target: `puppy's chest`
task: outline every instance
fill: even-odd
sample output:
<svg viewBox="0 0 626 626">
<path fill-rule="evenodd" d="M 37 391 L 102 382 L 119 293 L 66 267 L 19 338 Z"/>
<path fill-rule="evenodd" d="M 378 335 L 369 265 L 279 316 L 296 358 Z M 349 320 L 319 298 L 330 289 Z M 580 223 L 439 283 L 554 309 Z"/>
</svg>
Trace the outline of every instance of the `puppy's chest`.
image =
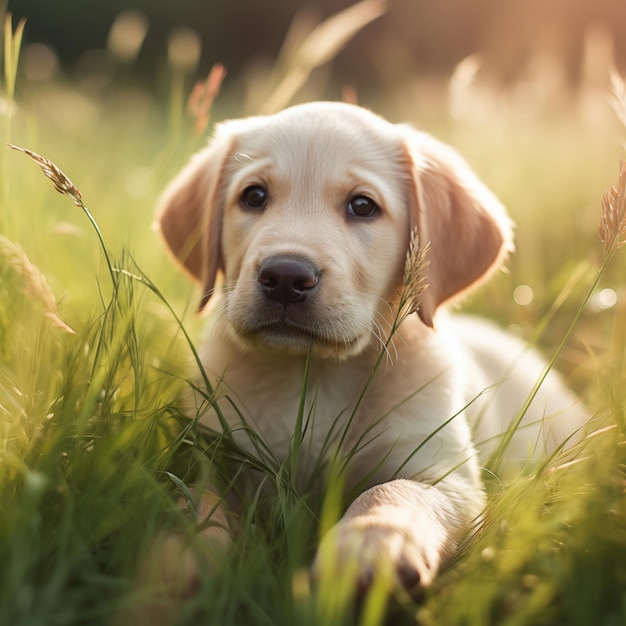
<svg viewBox="0 0 626 626">
<path fill-rule="evenodd" d="M 382 376 L 368 386 L 369 369 L 356 375 L 354 370 L 344 372 L 335 366 L 330 377 L 323 371 L 311 371 L 308 384 L 303 392 L 303 371 L 278 368 L 260 372 L 239 389 L 232 402 L 219 402 L 237 444 L 254 456 L 261 456 L 272 465 L 287 462 L 287 467 L 296 467 L 298 484 L 307 485 L 325 475 L 334 458 L 345 468 L 346 487 L 350 488 L 364 480 L 372 484 L 389 480 L 399 475 L 406 477 L 436 478 L 444 471 L 434 462 L 443 449 L 452 451 L 453 464 L 463 464 L 466 455 L 457 455 L 458 450 L 465 450 L 468 443 L 462 420 L 440 430 L 444 415 L 448 419 L 454 412 L 440 410 L 447 405 L 445 389 L 420 389 L 419 383 L 410 386 L 414 394 L 400 395 L 388 376 Z M 243 427 L 240 412 L 246 420 Z M 207 419 L 215 420 L 214 416 L 207 415 Z M 214 420 L 211 426 L 219 428 Z"/>
<path fill-rule="evenodd" d="M 297 447 L 302 465 L 307 465 L 335 452 L 341 444 L 342 449 L 347 450 L 354 446 L 371 424 L 372 415 L 381 413 L 385 400 L 376 389 L 367 389 L 369 368 L 348 368 L 336 363 L 330 368 L 325 364 L 312 364 L 307 372 L 304 360 L 276 361 L 272 363 L 255 363 L 254 356 L 225 368 L 222 386 L 222 397 L 218 404 L 232 432 L 236 442 L 251 452 L 257 449 L 254 439 L 259 438 L 279 461 L 287 459 Z M 213 411 L 202 419 L 209 426 L 219 429 L 219 423 Z"/>
</svg>

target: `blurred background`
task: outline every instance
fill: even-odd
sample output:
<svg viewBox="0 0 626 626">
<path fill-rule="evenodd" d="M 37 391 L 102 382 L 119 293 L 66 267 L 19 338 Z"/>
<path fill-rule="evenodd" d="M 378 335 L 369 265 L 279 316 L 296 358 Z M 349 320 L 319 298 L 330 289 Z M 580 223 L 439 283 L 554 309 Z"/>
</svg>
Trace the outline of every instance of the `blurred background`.
<svg viewBox="0 0 626 626">
<path fill-rule="evenodd" d="M 315 87 L 324 82 L 329 98 L 343 86 L 352 86 L 367 99 L 403 90 L 405 99 L 416 79 L 436 81 L 449 78 L 465 59 L 461 82 L 476 78 L 493 89 L 514 90 L 523 105 L 556 109 L 565 101 L 607 86 L 609 69 L 626 66 L 626 4 L 620 0 L 532 0 L 505 3 L 500 0 L 389 0 L 385 14 L 358 32 L 332 60 L 332 70 L 320 70 Z M 166 69 L 174 67 L 190 75 L 206 73 L 215 62 L 222 63 L 228 69 L 230 89 L 243 93 L 242 77 L 262 74 L 274 66 L 289 32 L 295 40 L 326 17 L 353 4 L 350 0 L 235 0 L 111 0 L 106 2 L 10 0 L 8 7 L 15 19 L 27 18 L 22 64 L 24 82 L 32 83 L 65 78 L 92 90 L 102 89 L 121 75 L 155 94 L 164 88 Z M 254 107 L 254 93 L 245 93 L 249 107 Z"/>
<path fill-rule="evenodd" d="M 567 89 L 575 92 L 591 75 L 599 61 L 613 61 L 622 68 L 626 55 L 626 4 L 618 0 L 530 0 L 520 3 L 497 0 L 389 0 L 387 14 L 359 35 L 335 61 L 333 74 L 336 81 L 374 85 L 381 89 L 418 76 L 448 75 L 467 55 L 480 54 L 489 77 L 502 85 L 537 78 L 537 74 L 553 72 Z M 318 19 L 350 6 L 351 0 L 271 0 L 263 3 L 255 0 L 112 0 L 105 2 L 85 2 L 81 0 L 59 0 L 51 3 L 38 0 L 11 0 L 8 7 L 16 18 L 28 18 L 27 43 L 35 46 L 29 50 L 30 63 L 26 73 L 32 80 L 42 80 L 62 71 L 66 76 L 82 78 L 91 70 L 103 71 L 115 61 L 133 62 L 136 78 L 151 86 L 167 60 L 167 45 L 186 38 L 189 48 L 195 48 L 200 71 L 219 60 L 236 76 L 256 66 L 273 63 L 295 14 L 307 13 L 309 19 Z M 113 58 L 103 59 L 102 52 L 108 52 Z"/>
<path fill-rule="evenodd" d="M 166 183 L 210 134 L 212 123 L 221 119 L 276 110 L 294 102 L 315 99 L 343 99 L 365 105 L 393 121 L 412 122 L 455 146 L 508 207 L 516 223 L 517 252 L 509 262 L 509 272 L 498 275 L 468 306 L 502 319 L 517 332 L 530 337 L 566 290 L 558 308 L 566 323 L 579 302 L 575 297 L 602 256 L 597 231 L 601 193 L 615 182 L 626 134 L 626 3 L 621 0 L 531 0 L 507 3 L 500 0 L 367 0 L 356 5 L 350 0 L 109 0 L 103 3 L 80 0 L 0 0 L 5 41 L 26 20 L 14 87 L 0 82 L 0 138 L 30 147 L 54 160 L 74 180 L 91 206 L 114 253 L 129 246 L 149 274 L 159 276 L 167 294 L 180 294 L 192 311 L 195 292 L 174 269 L 150 229 L 155 203 Z M 39 173 L 14 155 L 0 154 L 0 168 L 6 183 L 0 203 L 0 230 L 21 243 L 35 262 L 44 267 L 56 292 L 68 303 L 86 303 L 93 295 L 87 286 L 101 260 L 81 216 L 68 210 L 66 198 L 53 197 Z M 626 311 L 623 262 L 612 269 L 589 305 L 578 345 L 572 348 L 562 369 L 586 371 L 593 366 L 595 349 L 613 341 L 605 311 Z M 555 323 L 544 332 L 543 342 L 553 346 L 560 338 L 562 325 Z"/>
</svg>

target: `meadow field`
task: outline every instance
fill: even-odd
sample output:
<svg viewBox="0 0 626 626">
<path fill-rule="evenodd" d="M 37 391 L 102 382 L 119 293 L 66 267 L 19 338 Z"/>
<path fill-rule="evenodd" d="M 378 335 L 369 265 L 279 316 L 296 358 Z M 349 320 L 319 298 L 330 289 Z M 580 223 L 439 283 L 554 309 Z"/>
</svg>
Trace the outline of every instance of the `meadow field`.
<svg viewBox="0 0 626 626">
<path fill-rule="evenodd" d="M 618 625 L 626 623 L 626 250 L 618 249 L 626 234 L 626 173 L 618 178 L 626 140 L 626 93 L 617 75 L 612 90 L 580 92 L 548 107 L 519 89 L 488 87 L 444 77 L 436 83 L 418 79 L 387 94 L 359 90 L 359 102 L 394 121 L 410 121 L 455 146 L 504 202 L 516 223 L 516 252 L 502 272 L 463 305 L 462 309 L 486 315 L 535 344 L 583 397 L 594 417 L 587 436 L 578 446 L 514 477 L 501 478 L 492 466 L 484 469 L 490 498 L 484 527 L 418 603 L 400 594 L 377 593 L 355 612 L 349 584 L 325 579 L 313 591 L 307 573 L 322 528 L 338 515 L 342 505 L 335 492 L 319 499 L 316 489 L 303 489 L 289 473 L 289 464 L 251 458 L 222 440 L 212 440 L 182 408 L 181 397 L 195 383 L 189 375 L 204 322 L 195 315 L 197 292 L 172 263 L 151 226 L 157 199 L 165 184 L 206 140 L 213 122 L 262 110 L 267 103 L 240 97 L 242 84 L 258 84 L 259 76 L 228 77 L 214 100 L 220 69 L 215 69 L 204 109 L 190 113 L 186 106 L 194 81 L 166 67 L 160 97 L 121 74 L 104 88 L 61 78 L 41 83 L 19 79 L 19 36 L 12 29 L 5 59 L 5 78 L 0 97 L 0 576 L 0 626 L 41 626 L 113 623 L 117 614 L 147 591 L 133 588 L 133 572 L 141 553 L 165 524 L 191 533 L 191 524 L 174 505 L 214 462 L 230 469 L 234 460 L 264 471 L 268 493 L 249 503 L 233 552 L 218 576 L 204 576 L 199 593 L 184 605 L 179 623 L 228 626 L 453 625 Z M 341 86 L 311 82 L 295 94 L 295 99 L 341 98 Z M 64 172 L 71 184 L 46 161 L 35 161 L 5 143 L 35 151 Z M 597 232 L 604 217 L 603 244 Z"/>
</svg>

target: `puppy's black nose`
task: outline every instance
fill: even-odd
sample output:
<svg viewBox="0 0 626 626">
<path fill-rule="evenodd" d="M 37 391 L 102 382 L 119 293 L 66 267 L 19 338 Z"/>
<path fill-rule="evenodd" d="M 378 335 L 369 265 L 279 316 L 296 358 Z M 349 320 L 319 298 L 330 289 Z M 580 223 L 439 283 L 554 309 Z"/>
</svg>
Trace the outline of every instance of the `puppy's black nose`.
<svg viewBox="0 0 626 626">
<path fill-rule="evenodd" d="M 277 257 L 266 259 L 261 265 L 258 275 L 258 281 L 261 289 L 267 298 L 281 303 L 285 306 L 303 301 L 310 292 L 316 287 L 319 281 L 319 272 L 312 263 L 301 259 L 290 257 Z"/>
</svg>

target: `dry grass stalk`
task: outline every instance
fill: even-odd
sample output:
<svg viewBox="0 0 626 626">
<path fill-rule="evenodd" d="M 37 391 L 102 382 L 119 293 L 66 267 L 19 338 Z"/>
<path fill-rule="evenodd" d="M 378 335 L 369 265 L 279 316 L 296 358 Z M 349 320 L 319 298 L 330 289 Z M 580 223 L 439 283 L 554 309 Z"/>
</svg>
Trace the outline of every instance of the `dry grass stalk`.
<svg viewBox="0 0 626 626">
<path fill-rule="evenodd" d="M 210 117 L 211 108 L 223 82 L 226 72 L 225 68 L 222 64 L 216 63 L 212 67 L 210 72 L 206 80 L 197 82 L 194 87 L 188 101 L 187 108 L 189 112 L 195 120 L 194 135 L 201 136 L 207 128 Z"/>
<path fill-rule="evenodd" d="M 0 255 L 6 259 L 8 266 L 22 277 L 24 281 L 24 292 L 40 302 L 43 306 L 47 317 L 52 325 L 61 329 L 68 333 L 74 334 L 73 329 L 66 324 L 59 316 L 55 297 L 45 277 L 39 268 L 31 262 L 24 250 L 17 244 L 0 234 Z"/>
<path fill-rule="evenodd" d="M 604 192 L 601 204 L 601 215 L 599 227 L 599 235 L 601 240 L 604 245 L 605 253 L 609 254 L 626 243 L 626 162 L 620 160 L 620 168 L 617 186 L 613 186 Z"/>
<path fill-rule="evenodd" d="M 430 263 L 427 257 L 430 247 L 430 242 L 421 248 L 418 244 L 417 232 L 414 230 L 411 234 L 409 249 L 406 257 L 403 290 L 401 298 L 400 309 L 403 317 L 416 312 L 420 309 L 422 302 L 422 296 L 428 285 L 426 278 L 425 272 Z"/>
<path fill-rule="evenodd" d="M 7 144 L 10 148 L 24 153 L 37 163 L 46 177 L 51 180 L 55 188 L 58 192 L 71 198 L 76 206 L 84 208 L 84 204 L 82 200 L 82 195 L 78 188 L 73 183 L 53 162 L 33 151 L 9 143 Z"/>
<path fill-rule="evenodd" d="M 261 113 L 269 114 L 281 109 L 289 103 L 295 94 L 306 82 L 312 71 L 328 62 L 365 26 L 382 15 L 386 9 L 385 0 L 361 0 L 361 1 L 331 16 L 319 24 L 302 39 L 300 45 L 294 50 L 285 51 L 280 55 L 286 57 L 284 70 L 280 76 L 274 76 L 269 79 L 270 95 L 261 109 Z M 291 44 L 294 38 L 288 35 L 286 44 Z"/>
</svg>

